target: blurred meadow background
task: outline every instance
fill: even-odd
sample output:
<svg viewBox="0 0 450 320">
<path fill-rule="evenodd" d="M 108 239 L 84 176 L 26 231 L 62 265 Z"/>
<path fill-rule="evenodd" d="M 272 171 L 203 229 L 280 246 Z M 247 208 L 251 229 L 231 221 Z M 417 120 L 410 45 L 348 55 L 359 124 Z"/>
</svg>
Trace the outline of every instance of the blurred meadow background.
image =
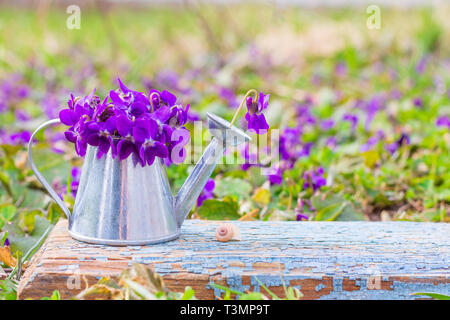
<svg viewBox="0 0 450 320">
<path fill-rule="evenodd" d="M 280 130 L 280 162 L 275 174 L 263 176 L 258 165 L 219 165 L 212 176 L 214 183 L 202 194 L 201 200 L 191 213 L 191 219 L 292 220 L 300 222 L 318 220 L 428 221 L 448 223 L 450 210 L 450 6 L 447 2 L 403 1 L 395 5 L 380 1 L 380 29 L 367 27 L 373 13 L 367 12 L 368 2 L 327 1 L 328 5 L 305 6 L 302 1 L 205 2 L 193 1 L 156 2 L 140 1 L 0 1 L 0 247 L 9 242 L 13 257 L 27 254 L 55 221 L 65 217 L 36 179 L 27 163 L 26 145 L 34 129 L 47 119 L 56 118 L 71 94 L 84 97 L 95 88 L 101 98 L 117 86 L 118 77 L 131 89 L 147 92 L 152 88 L 174 92 L 183 104 L 190 103 L 190 119 L 206 120 L 206 111 L 212 111 L 230 120 L 245 93 L 252 88 L 270 94 L 270 103 L 266 115 L 271 128 Z M 62 128 L 55 128 L 37 136 L 35 153 L 37 165 L 68 205 L 73 205 L 82 162 L 64 136 Z M 192 166 L 168 166 L 168 173 L 175 190 L 180 187 Z M 66 11 L 71 4 L 80 7 L 80 29 L 69 29 L 66 22 L 72 13 Z M 248 160 L 254 156 L 244 148 L 238 155 Z"/>
</svg>

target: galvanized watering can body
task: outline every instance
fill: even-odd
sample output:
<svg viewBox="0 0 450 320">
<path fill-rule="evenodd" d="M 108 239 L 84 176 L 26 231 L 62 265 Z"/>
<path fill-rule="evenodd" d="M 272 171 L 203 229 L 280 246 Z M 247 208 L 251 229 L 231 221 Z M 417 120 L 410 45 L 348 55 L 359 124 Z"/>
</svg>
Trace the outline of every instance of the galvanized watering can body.
<svg viewBox="0 0 450 320">
<path fill-rule="evenodd" d="M 33 161 L 31 150 L 33 138 L 37 132 L 55 123 L 59 123 L 59 119 L 50 120 L 42 125 L 33 133 L 28 146 L 28 155 L 30 166 L 39 180 L 65 213 L 69 221 L 69 233 L 75 239 L 91 243 L 113 245 L 141 245 L 158 243 L 175 239 L 180 235 L 181 225 L 191 209 L 214 169 L 218 160 L 222 157 L 226 146 L 235 146 L 250 140 L 249 136 L 223 119 L 212 114 L 208 114 L 208 125 L 213 138 L 200 159 L 176 196 L 172 194 L 164 166 L 158 157 L 152 165 L 143 167 L 130 157 L 122 161 L 112 158 L 111 152 L 99 159 L 97 157 L 97 148 L 89 146 L 85 158 L 72 214 L 64 203 L 37 169 Z"/>
</svg>

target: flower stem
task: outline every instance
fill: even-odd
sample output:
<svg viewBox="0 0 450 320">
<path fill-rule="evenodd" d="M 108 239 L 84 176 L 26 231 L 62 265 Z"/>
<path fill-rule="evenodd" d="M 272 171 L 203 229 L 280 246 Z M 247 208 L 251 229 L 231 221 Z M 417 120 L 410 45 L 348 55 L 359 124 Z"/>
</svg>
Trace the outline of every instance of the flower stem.
<svg viewBox="0 0 450 320">
<path fill-rule="evenodd" d="M 158 98 L 158 100 L 160 100 L 160 96 L 158 92 L 154 92 L 152 93 L 151 93 L 149 97 L 150 101 L 151 108 L 151 112 L 154 112 L 153 100 L 153 96 L 157 96 Z"/>
<path fill-rule="evenodd" d="M 230 123 L 230 127 L 232 127 L 234 122 L 235 122 L 240 111 L 245 103 L 247 98 L 252 94 L 256 95 L 255 96 L 255 101 L 258 101 L 259 95 L 259 93 L 254 89 L 252 89 L 248 91 L 244 97 L 240 105 L 236 111 L 231 122 Z"/>
</svg>

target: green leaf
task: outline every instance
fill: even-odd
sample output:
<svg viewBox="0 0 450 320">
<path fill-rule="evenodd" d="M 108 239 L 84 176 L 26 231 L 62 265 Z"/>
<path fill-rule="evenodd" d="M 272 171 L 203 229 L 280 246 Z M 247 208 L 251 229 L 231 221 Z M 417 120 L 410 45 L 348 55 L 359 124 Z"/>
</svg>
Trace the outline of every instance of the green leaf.
<svg viewBox="0 0 450 320">
<path fill-rule="evenodd" d="M 36 216 L 42 216 L 43 214 L 41 210 L 29 210 L 23 211 L 19 213 L 19 226 L 27 233 L 33 232 L 35 224 Z"/>
<path fill-rule="evenodd" d="M 227 287 L 218 284 L 212 283 L 210 283 L 211 286 L 217 289 L 223 290 L 223 291 L 232 293 L 238 295 L 244 295 L 244 293 Z"/>
<path fill-rule="evenodd" d="M 182 295 L 181 300 L 190 300 L 194 298 L 195 296 L 195 292 L 190 286 L 186 286 L 185 289 L 183 296 Z"/>
<path fill-rule="evenodd" d="M 22 146 L 18 145 L 12 145 L 4 144 L 2 145 L 1 146 L 2 150 L 5 152 L 6 156 L 11 158 L 15 156 L 19 150 L 20 151 L 22 148 Z"/>
<path fill-rule="evenodd" d="M 10 240 L 12 252 L 16 252 L 18 251 L 24 254 L 34 245 L 47 230 L 50 224 L 45 218 L 38 216 L 37 215 L 33 231 L 27 234 L 23 230 L 18 224 L 9 224 L 5 226 L 5 230 L 8 231 L 8 239 Z"/>
<path fill-rule="evenodd" d="M 262 288 L 271 296 L 273 300 L 279 300 L 281 299 L 270 290 L 255 276 L 255 279 Z"/>
<path fill-rule="evenodd" d="M 434 299 L 441 300 L 450 300 L 450 296 L 444 294 L 434 293 L 423 293 L 419 292 L 417 293 L 413 293 L 413 295 L 429 296 L 430 297 Z"/>
<path fill-rule="evenodd" d="M 12 205 L 6 205 L 0 209 L 0 220 L 3 220 L 3 222 L 7 222 L 11 221 L 14 217 L 17 211 L 16 207 Z"/>
<path fill-rule="evenodd" d="M 252 189 L 252 187 L 249 183 L 244 180 L 235 178 L 227 177 L 228 178 L 221 179 L 216 181 L 214 192 L 220 199 L 227 196 L 236 196 L 240 200 L 244 199 L 249 197 Z"/>
<path fill-rule="evenodd" d="M 7 192 L 10 197 L 13 197 L 13 195 L 11 187 L 11 182 L 9 176 L 4 173 L 0 171 L 0 182 L 5 189 L 6 193 Z"/>
<path fill-rule="evenodd" d="M 238 203 L 231 198 L 226 198 L 222 200 L 209 199 L 204 201 L 202 205 L 198 210 L 198 214 L 203 218 L 210 220 L 235 220 L 240 218 L 240 215 L 238 213 L 239 208 Z"/>
<path fill-rule="evenodd" d="M 314 208 L 318 211 L 322 209 L 330 206 L 334 204 L 339 204 L 345 201 L 345 200 L 342 196 L 332 193 L 327 194 L 319 193 L 312 197 L 311 196 L 311 201 Z"/>
<path fill-rule="evenodd" d="M 289 300 L 298 300 L 304 296 L 298 288 L 290 287 L 286 289 L 286 299 Z"/>
<path fill-rule="evenodd" d="M 4 243 L 8 235 L 8 233 L 6 232 L 0 232 L 0 246 L 4 246 Z"/>
<path fill-rule="evenodd" d="M 55 224 L 59 219 L 60 216 L 65 217 L 65 215 L 61 208 L 60 208 L 58 204 L 52 201 L 50 204 L 46 214 L 47 218 L 50 222 L 50 223 Z"/>
<path fill-rule="evenodd" d="M 230 290 L 226 290 L 224 295 L 223 300 L 231 300 L 231 292 Z"/>
<path fill-rule="evenodd" d="M 51 296 L 49 297 L 42 297 L 41 300 L 61 300 L 60 294 L 58 290 L 54 290 Z"/>
<path fill-rule="evenodd" d="M 0 300 L 17 300 L 16 285 L 11 279 L 6 279 L 4 280 L 0 280 Z"/>
<path fill-rule="evenodd" d="M 347 202 L 344 202 L 340 203 L 336 203 L 327 207 L 324 208 L 318 211 L 316 215 L 315 220 L 320 221 L 334 221 L 342 212 L 347 204 Z"/>
<path fill-rule="evenodd" d="M 345 206 L 343 210 L 337 218 L 336 221 L 361 221 L 366 220 L 364 215 L 363 212 L 356 210 L 352 204 L 348 202 L 346 206 Z"/>
<path fill-rule="evenodd" d="M 262 293 L 258 292 L 250 292 L 250 293 L 239 296 L 239 300 L 264 300 L 264 295 Z"/>
</svg>

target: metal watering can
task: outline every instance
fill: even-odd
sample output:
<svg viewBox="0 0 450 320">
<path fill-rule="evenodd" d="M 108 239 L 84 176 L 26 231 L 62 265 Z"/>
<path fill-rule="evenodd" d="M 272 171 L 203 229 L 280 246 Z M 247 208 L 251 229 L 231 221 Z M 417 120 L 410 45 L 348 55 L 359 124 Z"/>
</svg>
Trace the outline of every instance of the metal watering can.
<svg viewBox="0 0 450 320">
<path fill-rule="evenodd" d="M 34 165 L 31 150 L 34 136 L 41 130 L 53 124 L 60 123 L 59 119 L 50 120 L 38 127 L 31 137 L 28 146 L 28 158 L 31 169 L 50 195 L 63 210 L 69 221 L 69 233 L 75 239 L 90 243 L 112 245 L 138 245 L 153 244 L 173 240 L 179 236 L 182 224 L 200 194 L 227 146 L 236 146 L 251 139 L 248 135 L 225 120 L 211 113 L 207 113 L 209 130 L 213 137 L 200 159 L 176 196 L 172 194 L 162 159 L 157 158 L 151 166 L 134 165 L 131 157 L 121 161 L 117 158 L 113 159 L 110 150 L 107 155 L 97 160 L 97 147 L 88 146 L 72 214 L 58 195 Z"/>
</svg>

